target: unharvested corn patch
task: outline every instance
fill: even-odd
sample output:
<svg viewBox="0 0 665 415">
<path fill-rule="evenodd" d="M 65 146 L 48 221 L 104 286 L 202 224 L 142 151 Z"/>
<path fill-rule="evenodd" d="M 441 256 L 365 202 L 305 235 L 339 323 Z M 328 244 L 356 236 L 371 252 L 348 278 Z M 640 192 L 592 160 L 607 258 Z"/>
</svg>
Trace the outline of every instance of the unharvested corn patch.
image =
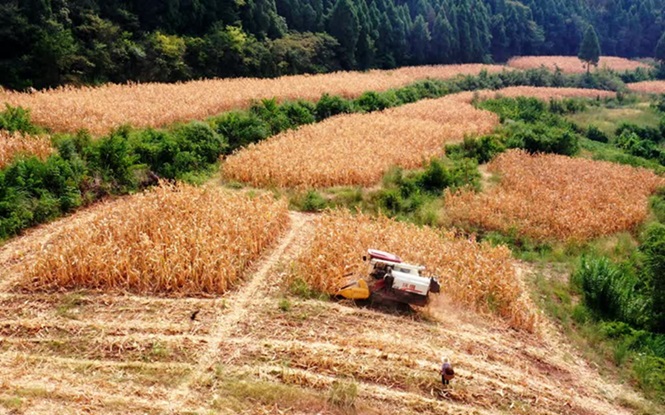
<svg viewBox="0 0 665 415">
<path fill-rule="evenodd" d="M 472 239 L 465 239 L 427 227 L 422 228 L 383 217 L 376 218 L 361 214 L 356 215 L 342 211 L 324 213 L 316 219 L 316 230 L 314 239 L 296 260 L 292 278 L 303 280 L 316 290 L 332 294 L 342 285 L 346 275 L 351 274 L 358 276 L 367 272 L 367 264 L 361 260 L 369 247 L 397 253 L 404 261 L 426 265 L 428 274 L 439 277 L 443 295 L 447 295 L 459 304 L 484 312 L 493 312 L 508 320 L 514 327 L 533 330 L 536 323 L 536 314 L 518 277 L 508 248 L 481 244 Z"/>
<path fill-rule="evenodd" d="M 512 87 L 496 91 L 465 92 L 437 99 L 425 100 L 384 111 L 380 113 L 341 115 L 316 124 L 304 126 L 297 130 L 287 131 L 258 144 L 253 144 L 227 158 L 222 165 L 223 175 L 230 180 L 239 181 L 262 187 L 314 187 L 318 188 L 346 185 L 370 186 L 380 181 L 381 177 L 393 166 L 409 169 L 419 168 L 430 158 L 443 155 L 443 144 L 460 141 L 465 137 L 490 133 L 499 123 L 499 117 L 494 113 L 476 108 L 471 102 L 475 99 L 488 99 L 497 96 L 533 96 L 540 99 L 575 97 L 614 97 L 614 92 L 569 88 Z"/>
<path fill-rule="evenodd" d="M 31 109 L 32 121 L 58 132 L 75 132 L 83 128 L 96 135 L 106 134 L 119 125 L 130 124 L 136 127 L 158 127 L 174 123 L 209 117 L 233 109 L 247 107 L 253 102 L 265 98 L 276 98 L 280 101 L 298 99 L 313 100 L 318 99 L 325 93 L 351 98 L 359 96 L 366 91 L 380 91 L 404 86 L 417 81 L 431 78 L 446 79 L 461 75 L 476 75 L 482 71 L 500 72 L 506 67 L 494 65 L 469 64 L 408 67 L 388 71 L 377 70 L 362 72 L 338 72 L 329 74 L 286 76 L 274 79 L 238 78 L 203 80 L 172 84 L 152 83 L 109 84 L 99 87 L 64 87 L 32 93 L 22 93 L 0 90 L 0 102 Z"/>
<path fill-rule="evenodd" d="M 483 193 L 478 194 L 471 191 L 448 192 L 445 197 L 446 211 L 453 224 L 481 228 L 509 233 L 517 232 L 518 236 L 544 241 L 554 240 L 583 242 L 593 238 L 633 228 L 644 221 L 648 213 L 648 197 L 660 186 L 664 185 L 665 181 L 649 170 L 599 161 L 555 155 L 532 155 L 520 150 L 513 150 L 499 156 L 488 165 L 488 170 L 499 175 L 501 179 L 500 184 Z"/>
<path fill-rule="evenodd" d="M 53 151 L 50 138 L 46 136 L 34 136 L 17 132 L 11 132 L 0 130 L 0 168 L 3 168 L 10 164 L 18 156 L 34 156 L 44 161 Z"/>
<path fill-rule="evenodd" d="M 577 56 L 526 56 L 509 59 L 508 66 L 518 69 L 526 70 L 529 69 L 536 69 L 542 67 L 552 70 L 559 69 L 565 73 L 585 73 L 587 70 L 583 62 Z M 643 63 L 619 57 L 606 56 L 602 56 L 599 61 L 598 68 L 605 68 L 619 72 L 634 71 L 639 68 L 648 69 L 652 67 Z"/>
<path fill-rule="evenodd" d="M 272 195 L 249 196 L 215 189 L 163 184 L 151 190 L 101 207 L 95 219 L 88 226 L 65 230 L 55 234 L 39 253 L 26 273 L 21 287 L 30 290 L 83 288 L 128 291 L 147 294 L 186 295 L 221 294 L 239 283 L 250 263 L 258 258 L 266 248 L 270 246 L 288 226 L 289 220 L 286 202 L 275 200 Z"/>
<path fill-rule="evenodd" d="M 647 81 L 627 84 L 627 86 L 630 91 L 651 94 L 665 94 L 665 81 Z"/>
</svg>

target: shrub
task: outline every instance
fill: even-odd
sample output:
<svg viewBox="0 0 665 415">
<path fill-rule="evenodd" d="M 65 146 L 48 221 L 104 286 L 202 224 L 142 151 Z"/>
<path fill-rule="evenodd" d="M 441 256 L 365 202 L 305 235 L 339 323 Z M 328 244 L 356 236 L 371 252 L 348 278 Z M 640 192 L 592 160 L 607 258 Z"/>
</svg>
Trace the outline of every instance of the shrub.
<svg viewBox="0 0 665 415">
<path fill-rule="evenodd" d="M 593 125 L 589 125 L 585 133 L 585 135 L 588 139 L 599 142 L 604 143 L 610 142 L 609 141 L 609 137 L 605 133 L 595 126 Z"/>
<path fill-rule="evenodd" d="M 531 153 L 553 153 L 571 156 L 576 154 L 579 150 L 579 136 L 569 128 L 554 127 L 541 122 L 537 122 L 532 124 L 518 123 L 513 124 L 509 129 L 509 138 L 506 146 L 512 148 L 522 148 Z"/>
<path fill-rule="evenodd" d="M 477 138 L 465 137 L 462 143 L 457 145 L 450 145 L 446 147 L 446 153 L 449 157 L 454 159 L 465 158 L 474 159 L 481 164 L 486 163 L 493 159 L 496 155 L 506 150 L 506 148 L 499 137 L 494 135 L 487 135 Z"/>
<path fill-rule="evenodd" d="M 369 112 L 381 110 L 395 106 L 398 104 L 398 99 L 394 92 L 388 91 L 389 92 L 379 93 L 370 91 L 364 93 L 358 98 L 354 102 L 355 107 L 359 109 L 360 111 Z"/>
<path fill-rule="evenodd" d="M 650 284 L 652 292 L 651 301 L 652 326 L 655 332 L 665 333 L 665 225 L 657 223 L 651 225 L 646 229 L 640 249 L 645 257 L 646 272 L 650 280 Z"/>
<path fill-rule="evenodd" d="M 30 118 L 30 111 L 20 107 L 13 107 L 5 103 L 5 111 L 0 113 L 0 130 L 7 130 L 11 132 L 17 131 L 30 134 L 36 134 L 40 132 L 40 129 L 32 124 Z"/>
<path fill-rule="evenodd" d="M 328 94 L 323 94 L 319 101 L 317 103 L 314 111 L 316 118 L 319 121 L 339 114 L 355 112 L 351 102 L 338 96 L 331 96 Z"/>
<path fill-rule="evenodd" d="M 604 257 L 583 257 L 579 266 L 570 280 L 581 288 L 585 303 L 598 318 L 614 319 L 638 325 L 646 324 L 645 317 L 648 312 L 648 300 L 640 295 L 635 289 L 637 282 L 634 277 L 630 275 Z"/>
<path fill-rule="evenodd" d="M 271 126 L 254 113 L 242 112 L 231 112 L 221 116 L 213 121 L 213 128 L 220 134 L 225 137 L 228 144 L 228 152 L 231 152 L 241 147 L 244 147 L 251 143 L 256 143 L 268 137 L 271 132 Z"/>
</svg>

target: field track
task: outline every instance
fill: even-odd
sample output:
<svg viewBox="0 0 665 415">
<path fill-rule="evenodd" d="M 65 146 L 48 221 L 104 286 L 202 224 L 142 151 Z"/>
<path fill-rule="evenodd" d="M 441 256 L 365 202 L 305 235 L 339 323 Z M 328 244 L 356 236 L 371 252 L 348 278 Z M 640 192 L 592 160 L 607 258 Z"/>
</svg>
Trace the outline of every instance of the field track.
<svg viewBox="0 0 665 415">
<path fill-rule="evenodd" d="M 331 391 L 351 380 L 357 386 L 356 413 L 453 414 L 493 414 L 499 412 L 522 414 L 629 414 L 619 403 L 641 399 L 624 387 L 606 382 L 562 341 L 555 328 L 543 323 L 540 336 L 510 329 L 500 319 L 457 309 L 442 296 L 422 315 L 403 316 L 349 306 L 342 303 L 291 298 L 288 310 L 281 309 L 284 283 L 292 259 L 308 245 L 313 232 L 312 216 L 293 213 L 289 230 L 255 266 L 244 286 L 216 299 L 181 298 L 176 299 L 83 292 L 61 292 L 27 295 L 13 290 L 25 264 L 56 229 L 84 225 L 95 217 L 92 209 L 33 230 L 0 247 L 0 414 L 7 407 L 26 414 L 81 413 L 121 414 L 125 413 L 178 414 L 197 412 L 264 414 L 270 413 L 329 414 L 349 413 L 329 401 Z M 455 361 L 457 376 L 451 388 L 441 391 L 436 371 L 441 353 Z M 193 322 L 189 315 L 196 310 L 200 311 Z M 521 266 L 519 272 L 528 273 L 528 268 Z"/>
</svg>

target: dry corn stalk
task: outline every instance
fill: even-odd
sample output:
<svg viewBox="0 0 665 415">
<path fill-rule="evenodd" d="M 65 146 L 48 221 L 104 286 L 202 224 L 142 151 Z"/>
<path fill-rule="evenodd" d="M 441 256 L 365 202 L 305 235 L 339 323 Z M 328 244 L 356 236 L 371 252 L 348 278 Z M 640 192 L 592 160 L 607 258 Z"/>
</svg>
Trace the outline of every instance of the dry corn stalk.
<svg viewBox="0 0 665 415">
<path fill-rule="evenodd" d="M 517 232 L 518 236 L 542 240 L 585 241 L 596 237 L 630 229 L 644 221 L 648 213 L 648 196 L 665 183 L 663 179 L 648 170 L 606 162 L 555 155 L 530 155 L 520 150 L 513 150 L 499 156 L 488 165 L 488 170 L 498 174 L 501 178 L 500 184 L 483 193 L 477 194 L 471 191 L 448 192 L 445 197 L 446 211 L 453 224 L 466 225 L 505 232 Z"/>
<path fill-rule="evenodd" d="M 359 185 L 370 186 L 378 182 L 385 172 L 393 166 L 398 166 L 408 169 L 418 168 L 429 158 L 443 155 L 443 144 L 462 140 L 466 136 L 490 133 L 499 123 L 499 118 L 496 114 L 475 108 L 471 103 L 473 98 L 488 99 L 497 96 L 533 96 L 541 99 L 560 98 L 577 96 L 588 97 L 613 97 L 613 92 L 586 89 L 564 88 L 513 87 L 497 91 L 466 92 L 432 100 L 426 100 L 387 110 L 381 113 L 341 115 L 316 124 L 304 126 L 297 130 L 287 131 L 258 144 L 251 145 L 227 158 L 221 167 L 225 178 L 244 182 L 257 186 L 298 187 L 328 187 L 340 185 Z"/>
<path fill-rule="evenodd" d="M 316 221 L 316 237 L 296 260 L 292 278 L 301 278 L 315 289 L 332 294 L 343 284 L 345 274 L 362 275 L 368 266 L 360 259 L 369 247 L 397 253 L 404 261 L 426 265 L 428 274 L 439 276 L 443 293 L 459 303 L 478 310 L 498 313 L 516 327 L 532 330 L 536 322 L 536 314 L 526 297 L 524 288 L 518 277 L 511 258 L 511 251 L 505 247 L 492 247 L 486 244 L 480 244 L 473 240 L 456 238 L 450 233 L 444 233 L 428 227 L 420 228 L 414 225 L 395 221 L 384 217 L 375 218 L 362 214 L 354 215 L 345 211 L 333 211 L 321 215 Z"/>
<path fill-rule="evenodd" d="M 53 236 L 26 273 L 22 287 L 26 289 L 85 288 L 176 295 L 221 294 L 236 285 L 251 262 L 257 259 L 265 249 L 275 241 L 288 225 L 289 219 L 286 203 L 267 195 L 253 197 L 211 188 L 200 188 L 187 185 L 161 185 L 155 188 L 104 207 L 90 225 L 57 233 Z"/>
<path fill-rule="evenodd" d="M 53 151 L 50 138 L 46 136 L 33 136 L 17 132 L 12 133 L 0 130 L 0 168 L 3 168 L 10 164 L 16 157 L 21 155 L 30 156 L 34 156 L 40 159 L 45 160 Z"/>
<path fill-rule="evenodd" d="M 365 72 L 338 72 L 329 74 L 286 76 L 274 79 L 238 78 L 203 80 L 172 84 L 151 83 L 118 85 L 110 84 L 99 87 L 64 87 L 32 93 L 19 93 L 0 90 L 0 102 L 31 109 L 33 122 L 59 132 L 73 132 L 84 128 L 96 135 L 101 135 L 122 124 L 130 124 L 136 127 L 157 127 L 179 122 L 205 118 L 231 109 L 247 107 L 252 101 L 274 97 L 281 101 L 297 99 L 316 100 L 324 93 L 350 98 L 356 97 L 367 91 L 380 91 L 403 86 L 416 81 L 431 78 L 445 79 L 460 75 L 475 75 L 483 71 L 500 72 L 506 67 L 494 65 L 469 64 L 408 67 L 388 71 L 376 70 Z"/>
<path fill-rule="evenodd" d="M 627 84 L 628 89 L 634 92 L 638 92 L 650 94 L 665 94 L 665 81 L 647 81 Z"/>
<path fill-rule="evenodd" d="M 508 66 L 522 70 L 539 68 L 543 66 L 551 70 L 558 68 L 565 73 L 585 73 L 587 70 L 584 63 L 578 57 L 572 56 L 527 56 L 509 59 Z M 601 56 L 598 66 L 600 68 L 605 68 L 620 72 L 633 71 L 639 68 L 650 69 L 651 66 L 643 63 L 619 57 Z"/>
</svg>

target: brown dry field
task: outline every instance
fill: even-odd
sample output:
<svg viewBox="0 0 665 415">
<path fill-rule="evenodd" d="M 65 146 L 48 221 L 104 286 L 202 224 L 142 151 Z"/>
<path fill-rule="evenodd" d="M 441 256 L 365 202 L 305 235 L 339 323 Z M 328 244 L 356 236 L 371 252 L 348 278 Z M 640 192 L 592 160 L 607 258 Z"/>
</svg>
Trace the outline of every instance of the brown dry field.
<svg viewBox="0 0 665 415">
<path fill-rule="evenodd" d="M 627 84 L 628 89 L 634 92 L 637 92 L 651 94 L 665 94 L 665 81 L 647 81 Z"/>
<path fill-rule="evenodd" d="M 267 98 L 276 98 L 280 101 L 297 99 L 312 100 L 320 98 L 323 93 L 351 98 L 356 97 L 367 91 L 380 91 L 403 86 L 416 81 L 431 78 L 446 79 L 461 75 L 475 75 L 484 70 L 491 72 L 506 70 L 504 66 L 492 65 L 469 64 L 408 67 L 391 70 L 375 70 L 364 72 L 338 72 L 329 74 L 288 76 L 272 79 L 244 78 L 214 79 L 171 84 L 154 83 L 134 84 L 110 84 L 99 87 L 65 87 L 31 93 L 12 92 L 0 89 L 0 103 L 30 108 L 33 122 L 57 132 L 73 132 L 85 128 L 95 135 L 102 135 L 123 124 L 130 124 L 136 127 L 160 127 L 174 123 L 206 118 L 230 110 L 249 106 L 251 102 Z"/>
<path fill-rule="evenodd" d="M 393 165 L 408 169 L 420 168 L 427 159 L 443 155 L 443 145 L 461 141 L 464 137 L 490 133 L 499 123 L 499 117 L 491 112 L 475 108 L 471 103 L 473 99 L 488 99 L 499 96 L 513 97 L 520 96 L 531 96 L 541 99 L 576 97 L 602 98 L 615 96 L 613 92 L 588 89 L 561 88 L 511 87 L 495 91 L 465 92 L 431 100 L 424 100 L 380 112 L 365 114 L 340 115 L 315 124 L 306 125 L 296 130 L 289 130 L 256 144 L 252 144 L 228 157 L 222 164 L 222 172 L 226 178 L 260 187 L 301 188 L 322 188 L 341 185 L 373 186 Z"/>
<path fill-rule="evenodd" d="M 499 183 L 480 193 L 467 190 L 445 193 L 445 212 L 452 224 L 466 228 L 480 228 L 508 233 L 514 232 L 518 237 L 526 237 L 541 241 L 585 242 L 594 238 L 634 229 L 646 219 L 649 213 L 649 196 L 665 183 L 664 179 L 651 170 L 602 161 L 551 154 L 531 155 L 522 150 L 511 150 L 499 155 L 487 165 L 487 170 L 497 175 Z"/>
<path fill-rule="evenodd" d="M 585 64 L 583 64 L 577 56 L 524 56 L 510 59 L 507 66 L 522 70 L 539 68 L 543 66 L 551 70 L 555 70 L 558 66 L 564 73 L 585 73 L 587 70 Z M 620 57 L 601 56 L 597 69 L 601 69 L 605 68 L 619 72 L 633 71 L 639 68 L 648 69 L 652 67 L 650 65 Z"/>
<path fill-rule="evenodd" d="M 642 399 L 629 388 L 604 379 L 567 344 L 558 330 L 542 318 L 536 334 L 510 329 L 504 320 L 453 306 L 444 295 L 418 314 L 397 315 L 340 303 L 284 297 L 285 282 L 293 259 L 306 249 L 317 230 L 311 215 L 292 213 L 290 228 L 252 269 L 244 285 L 213 299 L 190 298 L 170 299 L 143 296 L 67 291 L 27 295 L 14 288 L 49 236 L 63 228 L 84 226 L 95 217 L 93 208 L 30 231 L 0 247 L 0 413 L 15 414 L 209 414 L 482 414 L 630 414 L 625 405 L 639 405 Z M 438 380 L 438 366 L 441 355 L 448 355 L 456 368 L 456 378 L 444 390 Z M 521 279 L 529 279 L 528 269 L 515 263 Z M 200 310 L 194 322 L 189 317 L 194 310 Z"/>
</svg>

